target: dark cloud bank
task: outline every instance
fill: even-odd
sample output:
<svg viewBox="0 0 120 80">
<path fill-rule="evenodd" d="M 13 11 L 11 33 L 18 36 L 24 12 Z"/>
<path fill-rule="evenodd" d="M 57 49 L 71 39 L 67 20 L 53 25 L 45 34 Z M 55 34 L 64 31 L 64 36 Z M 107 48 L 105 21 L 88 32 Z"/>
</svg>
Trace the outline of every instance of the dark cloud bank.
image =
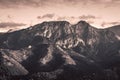
<svg viewBox="0 0 120 80">
<path fill-rule="evenodd" d="M 38 16 L 37 19 L 49 18 L 52 18 L 56 15 L 52 13 L 53 14 L 49 13 L 51 14 L 45 14 L 42 16 Z"/>
<path fill-rule="evenodd" d="M 51 6 L 53 6 L 57 4 L 66 4 L 64 5 L 68 4 L 72 4 L 72 5 L 80 3 L 86 4 L 90 2 L 93 3 L 97 3 L 95 4 L 99 3 L 97 4 L 104 3 L 108 4 L 109 2 L 109 4 L 120 3 L 120 1 L 118 0 L 0 0 L 0 7 L 3 8 L 15 8 L 21 6 L 25 6 L 36 7 L 49 6 L 49 4 L 55 4 Z"/>
<path fill-rule="evenodd" d="M 80 19 L 95 19 L 99 18 L 99 17 L 92 15 L 82 15 L 77 17 L 71 16 L 59 16 L 58 15 L 57 20 L 62 20 L 68 18 L 73 19 L 77 19 L 75 18 Z M 53 19 L 51 18 L 55 17 L 55 14 L 53 13 L 48 13 L 50 14 L 45 14 L 41 16 L 37 16 L 37 19 L 41 19 L 48 18 Z"/>
<path fill-rule="evenodd" d="M 3 22 L 1 23 L 0 24 L 0 28 L 5 28 L 10 27 L 14 28 L 12 27 L 24 26 L 27 24 L 21 23 L 9 22 Z"/>
<path fill-rule="evenodd" d="M 120 24 L 120 22 L 118 21 L 114 22 L 104 22 L 100 25 L 103 27 L 105 27 L 107 25 L 116 25 Z"/>
</svg>

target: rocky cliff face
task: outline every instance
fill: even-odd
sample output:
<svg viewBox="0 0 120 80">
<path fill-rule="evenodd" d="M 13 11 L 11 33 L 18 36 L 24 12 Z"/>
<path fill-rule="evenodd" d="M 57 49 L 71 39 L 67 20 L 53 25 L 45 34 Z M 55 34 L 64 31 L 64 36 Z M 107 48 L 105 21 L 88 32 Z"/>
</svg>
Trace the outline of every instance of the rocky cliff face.
<svg viewBox="0 0 120 80">
<path fill-rule="evenodd" d="M 65 80 L 70 77 L 67 74 L 68 74 L 72 71 L 74 71 L 73 73 L 77 75 L 82 72 L 99 72 L 99 73 L 103 72 L 106 68 L 108 69 L 120 62 L 120 46 L 119 35 L 115 33 L 114 27 L 112 28 L 102 29 L 98 29 L 93 27 L 85 21 L 81 21 L 74 25 L 71 25 L 69 22 L 65 21 L 53 21 L 49 22 L 44 22 L 28 28 L 18 31 L 2 34 L 0 34 L 0 48 L 1 65 L 5 66 L 7 73 L 8 71 L 10 75 L 24 75 L 32 73 L 41 72 L 41 75 L 44 71 L 49 73 L 46 73 L 50 75 L 54 73 L 54 71 L 61 76 L 66 76 Z M 0 69 L 4 72 L 6 70 Z M 59 76 L 55 77 L 57 78 L 58 77 L 59 79 Z M 76 75 L 76 80 L 77 80 L 77 76 Z M 73 79 L 75 78 L 70 78 Z"/>
</svg>

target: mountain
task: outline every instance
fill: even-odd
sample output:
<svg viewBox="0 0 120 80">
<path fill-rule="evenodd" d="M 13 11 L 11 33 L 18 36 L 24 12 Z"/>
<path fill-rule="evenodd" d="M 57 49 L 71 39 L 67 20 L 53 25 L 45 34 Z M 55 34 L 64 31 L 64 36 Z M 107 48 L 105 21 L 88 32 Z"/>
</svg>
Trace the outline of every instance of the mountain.
<svg viewBox="0 0 120 80">
<path fill-rule="evenodd" d="M 116 26 L 110 27 L 109 30 L 115 33 L 117 38 L 120 40 L 120 25 L 118 25 Z"/>
<path fill-rule="evenodd" d="M 46 80 L 76 80 L 80 79 L 85 80 L 91 79 L 89 80 L 104 80 L 102 79 L 109 80 L 109 77 L 110 78 L 114 80 L 119 80 L 120 78 L 120 74 L 116 71 L 120 71 L 119 65 L 120 61 L 120 41 L 118 35 L 119 37 L 119 26 L 115 27 L 112 27 L 104 29 L 98 29 L 92 26 L 86 22 L 84 21 L 80 21 L 76 24 L 73 25 L 66 21 L 51 21 L 49 22 L 45 22 L 29 27 L 29 28 L 17 31 L 5 33 L 0 34 L 0 49 L 1 73 L 5 73 L 3 74 L 8 75 L 12 80 L 17 77 L 17 80 L 22 79 L 31 79 L 31 78 L 35 80 L 39 79 Z"/>
<path fill-rule="evenodd" d="M 117 26 L 113 26 L 109 28 L 109 29 L 115 33 L 115 34 L 120 36 L 120 30 L 119 32 L 120 28 L 120 25 L 115 25 Z"/>
</svg>

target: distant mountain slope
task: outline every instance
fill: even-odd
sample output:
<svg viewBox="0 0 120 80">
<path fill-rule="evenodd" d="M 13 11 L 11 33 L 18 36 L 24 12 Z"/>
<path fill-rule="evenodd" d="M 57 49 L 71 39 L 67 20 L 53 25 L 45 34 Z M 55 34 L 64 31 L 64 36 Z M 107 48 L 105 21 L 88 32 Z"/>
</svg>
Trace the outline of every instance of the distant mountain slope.
<svg viewBox="0 0 120 80">
<path fill-rule="evenodd" d="M 120 25 L 118 25 L 116 26 L 115 26 L 108 28 L 116 34 L 120 36 Z"/>
</svg>

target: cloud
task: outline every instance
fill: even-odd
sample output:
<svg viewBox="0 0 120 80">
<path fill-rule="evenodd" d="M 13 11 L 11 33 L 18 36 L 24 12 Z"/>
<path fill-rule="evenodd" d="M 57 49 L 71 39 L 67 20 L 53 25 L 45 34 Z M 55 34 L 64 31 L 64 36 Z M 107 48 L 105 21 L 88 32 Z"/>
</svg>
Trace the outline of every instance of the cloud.
<svg viewBox="0 0 120 80">
<path fill-rule="evenodd" d="M 90 24 L 93 24 L 95 22 L 91 20 L 86 21 Z"/>
<path fill-rule="evenodd" d="M 42 16 L 38 16 L 37 19 L 49 18 L 51 19 L 52 18 L 56 15 L 52 13 L 53 14 L 45 14 Z"/>
<path fill-rule="evenodd" d="M 78 19 L 96 19 L 99 18 L 93 15 L 82 15 L 78 17 L 80 18 Z"/>
<path fill-rule="evenodd" d="M 89 1 L 100 3 L 119 3 L 120 1 L 118 0 L 91 0 Z"/>
<path fill-rule="evenodd" d="M 64 17 L 58 17 L 57 20 L 64 20 L 68 17 L 62 16 Z"/>
<path fill-rule="evenodd" d="M 72 4 L 70 5 L 82 3 L 83 4 L 89 4 L 90 2 L 95 3 L 99 3 L 97 4 L 103 3 L 107 3 L 105 4 L 110 3 L 120 3 L 120 1 L 118 0 L 0 0 L 0 7 L 7 8 L 12 8 L 10 7 L 14 8 L 22 6 L 37 7 L 49 6 L 51 3 L 52 5 L 51 6 L 56 5 L 65 4 L 63 5 Z"/>
<path fill-rule="evenodd" d="M 93 15 L 82 15 L 77 17 L 73 16 L 59 16 L 58 15 L 57 20 L 86 20 L 91 22 L 89 23 L 93 23 L 94 18 L 95 19 L 96 19 L 100 18 Z"/>
<path fill-rule="evenodd" d="M 73 22 L 79 20 L 79 18 L 74 16 L 58 16 L 56 19 L 56 20 L 61 21 L 67 20 L 71 22 Z"/>
<path fill-rule="evenodd" d="M 26 6 L 37 7 L 45 4 L 43 3 L 46 1 L 42 0 L 0 0 L 0 7 L 5 8 L 16 8 L 17 6 L 17 8 L 21 6 Z"/>
<path fill-rule="evenodd" d="M 70 23 L 75 23 L 81 20 L 87 21 L 89 24 L 94 24 L 94 20 L 92 20 L 97 18 L 94 16 L 95 17 L 91 16 L 90 18 L 93 18 L 91 19 L 86 18 L 82 19 L 78 18 L 80 17 L 68 16 L 61 16 L 60 18 L 60 16 L 55 20 L 62 21 L 66 20 L 72 22 Z"/>
<path fill-rule="evenodd" d="M 116 22 L 118 21 L 114 22 L 104 22 L 100 25 L 103 27 L 110 25 L 116 25 L 120 24 L 120 22 Z"/>
<path fill-rule="evenodd" d="M 97 5 L 101 5 L 101 3 L 104 7 L 105 8 L 111 7 L 115 7 L 120 5 L 120 0 L 92 0 L 93 5 L 96 4 Z"/>
<path fill-rule="evenodd" d="M 10 22 L 1 22 L 0 24 L 0 28 L 4 28 L 13 27 L 25 26 L 27 24 L 22 23 L 18 23 Z"/>
<path fill-rule="evenodd" d="M 78 19 L 85 20 L 92 19 L 96 19 L 100 18 L 93 15 L 82 15 L 77 17 L 72 16 L 68 16 L 58 17 L 57 20 L 58 20 L 71 19 Z"/>
</svg>

